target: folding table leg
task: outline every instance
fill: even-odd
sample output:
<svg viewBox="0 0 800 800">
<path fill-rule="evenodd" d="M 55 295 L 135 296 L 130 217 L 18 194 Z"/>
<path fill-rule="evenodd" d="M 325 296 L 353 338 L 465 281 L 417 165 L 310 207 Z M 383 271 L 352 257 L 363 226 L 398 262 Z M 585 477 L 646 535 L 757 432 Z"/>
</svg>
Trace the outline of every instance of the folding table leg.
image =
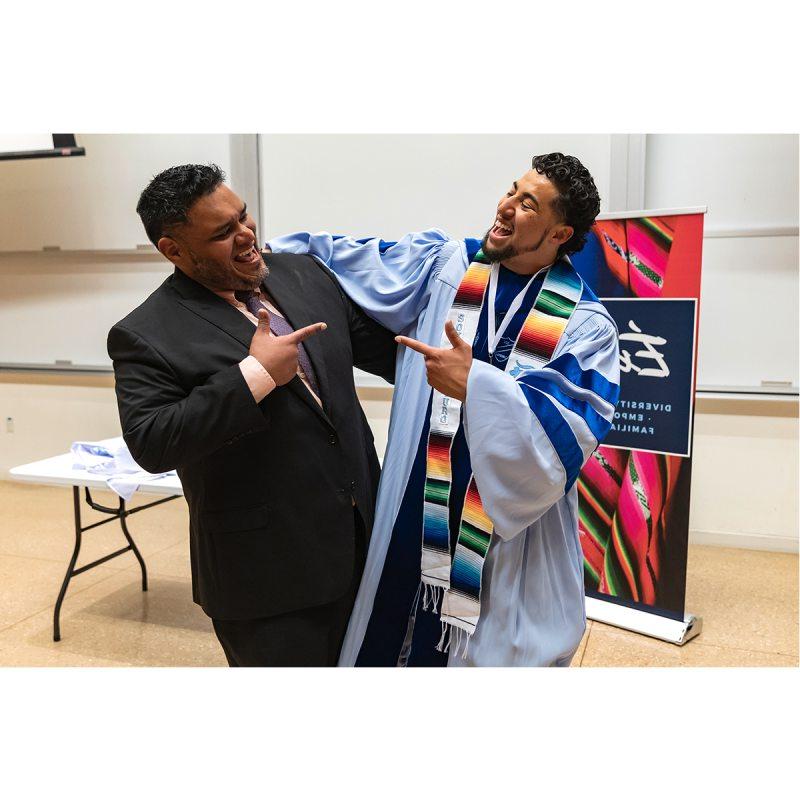
<svg viewBox="0 0 800 800">
<path fill-rule="evenodd" d="M 60 610 L 80 552 L 82 540 L 82 533 L 81 520 L 79 486 L 73 486 L 74 523 L 75 525 L 75 544 L 72 556 L 63 581 L 56 603 L 54 611 L 54 631 L 53 640 L 56 642 L 60 641 Z"/>
<path fill-rule="evenodd" d="M 75 545 L 71 559 L 55 605 L 54 614 L 54 641 L 60 641 L 60 610 L 71 578 L 85 571 L 93 568 L 127 552 L 132 552 L 139 563 L 142 575 L 142 591 L 148 591 L 147 569 L 144 560 L 128 529 L 126 519 L 132 514 L 175 499 L 179 496 L 174 495 L 128 510 L 124 500 L 120 497 L 118 508 L 112 508 L 93 501 L 88 487 L 84 488 L 87 503 L 93 510 L 106 514 L 108 518 L 83 527 L 81 519 L 79 486 L 73 486 L 73 494 L 75 529 Z M 119 520 L 123 534 L 127 542 L 127 546 L 106 555 L 78 568 L 76 566 L 82 543 L 82 534 L 91 529 L 112 522 L 115 518 Z"/>
<path fill-rule="evenodd" d="M 144 560 L 140 552 L 128 530 L 126 522 L 126 518 L 127 514 L 124 509 L 124 501 L 121 501 L 122 511 L 120 518 L 120 522 L 124 536 L 128 542 L 133 553 L 140 564 L 142 575 L 142 591 L 148 591 L 147 573 Z"/>
</svg>

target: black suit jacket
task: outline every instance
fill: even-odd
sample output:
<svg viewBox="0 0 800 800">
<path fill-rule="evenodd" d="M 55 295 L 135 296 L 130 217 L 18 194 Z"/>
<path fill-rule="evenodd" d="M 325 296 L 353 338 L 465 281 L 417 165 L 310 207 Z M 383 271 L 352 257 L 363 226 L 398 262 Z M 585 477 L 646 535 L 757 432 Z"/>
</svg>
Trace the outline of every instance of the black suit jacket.
<svg viewBox="0 0 800 800">
<path fill-rule="evenodd" d="M 255 327 L 241 312 L 177 269 L 145 302 L 110 330 L 107 349 L 114 363 L 116 390 L 124 438 L 135 460 L 151 473 L 177 469 L 189 507 L 193 596 L 209 616 L 221 619 L 254 619 L 331 602 L 346 593 L 352 579 L 354 556 L 353 498 L 369 532 L 372 526 L 379 470 L 372 435 L 356 395 L 352 370 L 353 364 L 393 381 L 396 348 L 392 335 L 367 317 L 346 298 L 329 272 L 308 255 L 265 254 L 270 273 L 263 285 L 295 329 L 321 320 L 328 329 L 304 342 L 316 374 L 323 404 L 322 409 L 297 376 L 256 405 L 238 364 L 248 353 Z"/>
</svg>

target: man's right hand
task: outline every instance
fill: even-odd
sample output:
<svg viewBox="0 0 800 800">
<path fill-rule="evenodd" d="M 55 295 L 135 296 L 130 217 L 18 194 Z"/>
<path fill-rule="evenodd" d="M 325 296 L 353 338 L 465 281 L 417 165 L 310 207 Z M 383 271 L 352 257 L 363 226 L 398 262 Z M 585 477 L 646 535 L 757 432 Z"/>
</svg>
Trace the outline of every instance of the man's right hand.
<svg viewBox="0 0 800 800">
<path fill-rule="evenodd" d="M 298 369 L 298 353 L 297 348 L 298 344 L 313 335 L 328 328 L 325 322 L 316 323 L 293 332 L 284 336 L 272 336 L 270 332 L 269 319 L 269 314 L 266 308 L 258 311 L 258 325 L 250 346 L 249 354 L 255 357 L 269 373 L 278 386 L 288 383 L 295 375 Z"/>
</svg>

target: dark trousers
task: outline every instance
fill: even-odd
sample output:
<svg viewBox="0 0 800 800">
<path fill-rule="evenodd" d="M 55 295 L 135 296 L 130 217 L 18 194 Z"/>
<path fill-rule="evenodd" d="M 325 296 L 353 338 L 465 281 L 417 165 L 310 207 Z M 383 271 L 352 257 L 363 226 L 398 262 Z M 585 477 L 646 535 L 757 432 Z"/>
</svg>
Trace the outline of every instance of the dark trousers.
<svg viewBox="0 0 800 800">
<path fill-rule="evenodd" d="M 355 529 L 355 553 L 353 578 L 346 594 L 332 603 L 266 618 L 243 620 L 224 620 L 212 619 L 214 629 L 231 667 L 261 667 L 336 666 L 349 619 L 352 611 L 366 560 L 366 534 L 360 513 L 354 507 Z"/>
</svg>

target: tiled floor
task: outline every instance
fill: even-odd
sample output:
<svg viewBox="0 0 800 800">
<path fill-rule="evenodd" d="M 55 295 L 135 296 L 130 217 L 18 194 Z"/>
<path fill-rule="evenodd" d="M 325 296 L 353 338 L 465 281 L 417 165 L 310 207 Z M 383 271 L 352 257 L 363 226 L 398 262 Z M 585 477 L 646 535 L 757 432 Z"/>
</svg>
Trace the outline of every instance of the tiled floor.
<svg viewBox="0 0 800 800">
<path fill-rule="evenodd" d="M 62 641 L 52 642 L 52 609 L 73 546 L 71 490 L 0 482 L 0 665 L 47 666 L 224 666 L 225 661 L 205 614 L 192 603 L 188 559 L 187 511 L 182 499 L 167 503 L 130 519 L 130 528 L 147 564 L 150 589 L 142 594 L 138 566 L 132 554 L 125 554 L 72 580 L 61 614 Z M 682 648 L 590 621 L 573 666 L 798 666 L 798 559 L 795 555 L 695 546 L 689 546 L 687 610 L 703 618 L 703 633 Z M 80 563 L 85 563 L 126 544 L 114 522 L 85 534 Z M 86 508 L 84 524 L 102 517 Z M 98 496 L 98 501 L 114 504 L 111 496 Z"/>
</svg>

